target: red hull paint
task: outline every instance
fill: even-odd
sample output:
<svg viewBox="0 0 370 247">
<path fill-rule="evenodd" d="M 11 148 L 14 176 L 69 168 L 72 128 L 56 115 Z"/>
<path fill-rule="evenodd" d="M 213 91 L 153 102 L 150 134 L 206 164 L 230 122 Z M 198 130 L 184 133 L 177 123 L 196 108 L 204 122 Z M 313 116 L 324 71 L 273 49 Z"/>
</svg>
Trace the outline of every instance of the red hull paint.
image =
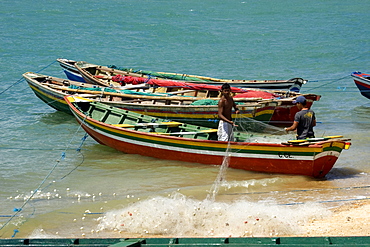
<svg viewBox="0 0 370 247">
<path fill-rule="evenodd" d="M 370 74 L 363 73 L 359 72 L 354 72 L 350 75 L 352 76 L 357 87 L 362 95 L 367 98 L 370 99 Z"/>
<path fill-rule="evenodd" d="M 278 162 L 274 159 L 249 158 L 247 163 L 245 158 L 231 157 L 230 160 L 229 167 L 231 168 L 270 173 L 278 173 L 296 175 L 301 175 L 315 177 L 324 177 L 333 167 L 337 159 L 335 156 L 324 156 L 314 161 L 312 160 L 301 161 L 285 159 L 282 159 Z M 87 133 L 100 143 L 114 148 L 119 151 L 130 154 L 136 154 L 153 157 L 155 158 L 169 160 L 175 160 L 194 163 L 217 165 L 221 165 L 223 161 L 224 156 L 218 156 L 202 154 L 196 154 L 192 153 L 191 155 L 180 151 L 170 150 L 164 150 L 160 148 L 156 148 L 138 145 L 120 141 L 110 138 L 95 131 L 94 130 L 83 125 L 83 127 Z"/>
<path fill-rule="evenodd" d="M 355 81 L 354 79 L 355 83 L 360 85 L 366 88 L 369 88 L 370 90 L 370 84 L 367 84 L 355 79 Z"/>
<path fill-rule="evenodd" d="M 281 126 L 285 126 L 290 125 L 292 124 L 294 120 L 295 114 L 299 111 L 297 107 L 290 102 L 283 102 L 283 104 L 279 106 L 276 107 L 272 117 L 271 116 L 270 124 Z M 307 105 L 310 109 L 311 105 L 312 107 L 313 101 L 307 100 Z"/>
</svg>

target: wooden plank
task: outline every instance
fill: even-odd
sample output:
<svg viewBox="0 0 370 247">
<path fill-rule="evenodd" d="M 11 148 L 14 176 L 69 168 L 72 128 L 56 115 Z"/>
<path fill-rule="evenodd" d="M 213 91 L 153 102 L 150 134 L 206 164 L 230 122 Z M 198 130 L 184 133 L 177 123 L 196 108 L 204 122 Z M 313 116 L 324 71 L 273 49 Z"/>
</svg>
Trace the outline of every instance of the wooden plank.
<svg viewBox="0 0 370 247">
<path fill-rule="evenodd" d="M 167 92 L 167 94 L 175 95 L 176 94 L 182 94 L 187 93 L 194 92 L 197 90 L 178 90 L 180 91 L 175 91 Z"/>
<path fill-rule="evenodd" d="M 306 145 L 319 144 L 323 143 L 327 141 L 349 141 L 352 139 L 344 138 L 339 138 L 344 136 L 337 135 L 335 136 L 326 136 L 322 138 L 300 139 L 302 140 L 290 140 L 286 142 L 282 142 L 281 144 L 286 145 L 295 145 L 302 146 Z"/>
<path fill-rule="evenodd" d="M 168 122 L 150 123 L 144 123 L 126 124 L 112 124 L 113 126 L 125 128 L 145 127 L 177 127 L 183 124 L 179 122 L 177 122 L 171 121 L 173 122 Z"/>
<path fill-rule="evenodd" d="M 166 135 L 192 135 L 199 134 L 212 133 L 217 132 L 217 129 L 206 129 L 208 130 L 204 130 L 189 132 L 171 132 L 167 133 L 157 132 L 149 132 L 153 134 Z"/>
<path fill-rule="evenodd" d="M 340 135 L 337 135 L 333 136 L 326 136 L 323 138 L 335 139 L 333 138 L 337 139 L 335 138 L 341 138 L 344 136 Z"/>
</svg>

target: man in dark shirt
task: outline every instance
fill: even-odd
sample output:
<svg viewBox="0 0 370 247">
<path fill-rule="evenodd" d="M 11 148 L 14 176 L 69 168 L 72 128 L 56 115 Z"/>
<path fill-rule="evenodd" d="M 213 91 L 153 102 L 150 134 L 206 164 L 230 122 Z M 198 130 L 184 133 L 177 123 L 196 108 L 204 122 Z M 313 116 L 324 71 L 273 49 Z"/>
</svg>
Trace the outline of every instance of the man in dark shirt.
<svg viewBox="0 0 370 247">
<path fill-rule="evenodd" d="M 315 113 L 306 106 L 306 98 L 303 96 L 299 96 L 292 102 L 297 106 L 300 111 L 296 113 L 294 121 L 292 126 L 284 129 L 288 132 L 289 131 L 293 131 L 297 129 L 297 139 L 315 138 L 314 134 L 313 127 L 316 126 L 316 122 Z"/>
</svg>

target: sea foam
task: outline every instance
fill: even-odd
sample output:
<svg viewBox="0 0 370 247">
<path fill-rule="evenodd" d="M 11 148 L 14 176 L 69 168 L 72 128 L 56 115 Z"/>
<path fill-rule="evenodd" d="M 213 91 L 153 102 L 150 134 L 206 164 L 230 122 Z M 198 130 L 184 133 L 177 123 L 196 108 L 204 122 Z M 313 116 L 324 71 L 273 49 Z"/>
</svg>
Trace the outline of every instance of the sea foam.
<svg viewBox="0 0 370 247">
<path fill-rule="evenodd" d="M 116 231 L 147 235 L 180 236 L 184 237 L 189 236 L 239 237 L 262 236 L 278 236 L 302 233 L 302 225 L 314 218 L 317 219 L 330 215 L 330 211 L 319 204 L 307 204 L 291 206 L 243 201 L 242 200 L 228 203 L 209 200 L 194 200 L 178 193 L 174 193 L 168 197 L 156 197 L 141 201 L 136 202 L 124 208 L 108 212 L 102 217 L 98 219 L 98 231 Z"/>
</svg>

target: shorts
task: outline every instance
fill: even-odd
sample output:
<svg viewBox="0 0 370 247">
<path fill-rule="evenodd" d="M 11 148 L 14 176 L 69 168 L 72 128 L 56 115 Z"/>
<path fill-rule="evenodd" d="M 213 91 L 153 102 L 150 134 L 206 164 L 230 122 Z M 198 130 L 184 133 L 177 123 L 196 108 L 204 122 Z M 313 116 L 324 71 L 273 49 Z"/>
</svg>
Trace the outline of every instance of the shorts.
<svg viewBox="0 0 370 247">
<path fill-rule="evenodd" d="M 219 121 L 219 122 L 217 134 L 218 136 L 218 140 L 221 141 L 234 141 L 233 126 L 233 125 L 227 122 L 225 122 L 222 120 Z"/>
</svg>

